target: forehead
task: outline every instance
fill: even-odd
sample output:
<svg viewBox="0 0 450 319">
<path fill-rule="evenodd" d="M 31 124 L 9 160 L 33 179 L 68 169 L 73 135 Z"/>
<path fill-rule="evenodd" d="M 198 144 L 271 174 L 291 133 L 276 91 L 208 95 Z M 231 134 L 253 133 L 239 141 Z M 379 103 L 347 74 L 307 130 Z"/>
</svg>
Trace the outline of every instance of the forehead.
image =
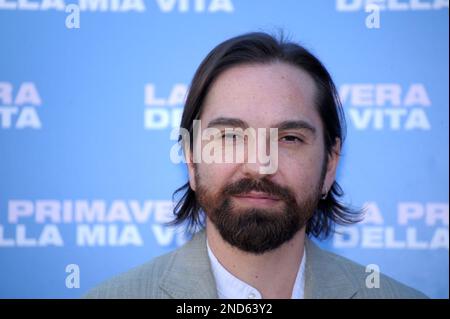
<svg viewBox="0 0 450 319">
<path fill-rule="evenodd" d="M 277 123 L 288 120 L 306 120 L 318 128 L 320 127 L 320 118 L 314 105 L 314 99 L 316 91 L 314 80 L 305 71 L 286 63 L 277 62 L 269 64 L 249 64 L 232 67 L 224 72 L 215 80 L 206 97 L 200 119 L 207 124 L 210 120 L 219 117 L 239 118 L 254 127 L 271 127 L 271 123 Z"/>
</svg>

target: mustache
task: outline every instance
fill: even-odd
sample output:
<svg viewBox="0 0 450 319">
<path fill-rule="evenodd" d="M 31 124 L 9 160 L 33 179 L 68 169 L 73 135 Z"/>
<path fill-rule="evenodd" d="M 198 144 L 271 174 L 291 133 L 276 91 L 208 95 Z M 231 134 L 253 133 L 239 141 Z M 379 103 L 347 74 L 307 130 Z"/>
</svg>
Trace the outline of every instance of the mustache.
<svg viewBox="0 0 450 319">
<path fill-rule="evenodd" d="M 256 179 L 245 178 L 230 184 L 225 187 L 223 191 L 223 195 L 239 195 L 248 193 L 252 191 L 263 192 L 286 201 L 295 201 L 295 196 L 289 189 L 279 185 L 266 178 Z"/>
</svg>

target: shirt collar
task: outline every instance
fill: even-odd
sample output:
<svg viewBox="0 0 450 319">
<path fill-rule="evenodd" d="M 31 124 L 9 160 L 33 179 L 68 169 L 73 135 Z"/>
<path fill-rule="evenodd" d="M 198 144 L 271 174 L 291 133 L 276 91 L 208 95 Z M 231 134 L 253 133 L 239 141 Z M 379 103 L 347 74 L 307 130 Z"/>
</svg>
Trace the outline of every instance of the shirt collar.
<svg viewBox="0 0 450 319">
<path fill-rule="evenodd" d="M 262 299 L 261 293 L 256 289 L 236 277 L 224 268 L 217 259 L 210 248 L 207 240 L 207 250 L 211 265 L 213 275 L 216 281 L 217 291 L 219 299 Z M 304 297 L 305 278 L 304 277 L 306 257 L 306 250 L 304 250 L 303 257 L 301 261 L 294 285 L 291 298 L 294 299 L 303 299 Z"/>
</svg>

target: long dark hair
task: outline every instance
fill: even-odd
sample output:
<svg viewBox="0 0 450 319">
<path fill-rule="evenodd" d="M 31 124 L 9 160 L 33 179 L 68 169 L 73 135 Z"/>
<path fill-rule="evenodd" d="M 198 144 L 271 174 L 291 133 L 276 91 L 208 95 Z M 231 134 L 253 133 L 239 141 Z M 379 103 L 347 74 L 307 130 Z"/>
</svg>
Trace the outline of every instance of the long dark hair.
<svg viewBox="0 0 450 319">
<path fill-rule="evenodd" d="M 183 113 L 180 127 L 190 131 L 190 146 L 192 151 L 193 139 L 193 121 L 200 118 L 204 100 L 214 80 L 224 71 L 240 64 L 266 64 L 278 61 L 290 64 L 304 70 L 313 78 L 317 88 L 317 92 L 315 99 L 316 106 L 324 127 L 324 142 L 327 155 L 331 153 L 338 137 L 342 145 L 345 138 L 345 117 L 336 88 L 329 73 L 318 59 L 303 47 L 297 43 L 286 41 L 282 35 L 278 38 L 265 33 L 258 32 L 246 34 L 232 38 L 220 44 L 212 50 L 202 62 L 195 74 L 191 83 Z M 337 200 L 345 194 L 335 180 L 325 199 L 320 200 L 316 211 L 307 223 L 306 231 L 308 235 L 320 238 L 326 238 L 333 232 L 335 224 L 352 224 L 361 220 L 361 211 L 348 207 Z M 175 191 L 173 198 L 176 203 L 174 208 L 175 220 L 170 224 L 175 225 L 187 223 L 188 229 L 192 230 L 204 226 L 204 218 L 195 194 L 188 182 Z M 182 194 L 179 199 L 175 200 L 176 194 Z"/>
</svg>

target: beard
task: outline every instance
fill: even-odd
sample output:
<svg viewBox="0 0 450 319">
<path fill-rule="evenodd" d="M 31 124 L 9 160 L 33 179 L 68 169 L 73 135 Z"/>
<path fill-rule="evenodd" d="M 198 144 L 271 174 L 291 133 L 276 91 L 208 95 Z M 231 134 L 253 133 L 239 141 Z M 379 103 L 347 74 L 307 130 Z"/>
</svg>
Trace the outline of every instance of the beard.
<svg viewBox="0 0 450 319">
<path fill-rule="evenodd" d="M 302 229 L 313 215 L 320 199 L 324 178 L 324 171 L 316 188 L 300 201 L 297 201 L 294 194 L 290 189 L 283 187 L 264 177 L 260 179 L 245 178 L 224 186 L 219 192 L 215 193 L 203 184 L 200 176 L 196 174 L 196 180 L 197 188 L 196 195 L 198 203 L 215 226 L 224 240 L 232 246 L 249 253 L 260 254 L 276 249 L 286 242 L 292 239 L 296 233 Z M 233 196 L 245 194 L 253 191 L 263 192 L 280 199 L 280 204 L 270 208 L 238 207 L 234 204 Z"/>
</svg>

